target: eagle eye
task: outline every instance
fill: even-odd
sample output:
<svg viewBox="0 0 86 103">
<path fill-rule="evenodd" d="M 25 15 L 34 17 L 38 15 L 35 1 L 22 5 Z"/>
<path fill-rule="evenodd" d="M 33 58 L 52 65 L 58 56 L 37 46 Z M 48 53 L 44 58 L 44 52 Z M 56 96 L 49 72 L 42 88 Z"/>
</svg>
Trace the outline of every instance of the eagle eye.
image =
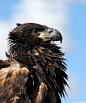
<svg viewBox="0 0 86 103">
<path fill-rule="evenodd" d="M 32 30 L 33 33 L 37 33 L 38 31 L 35 29 Z"/>
</svg>

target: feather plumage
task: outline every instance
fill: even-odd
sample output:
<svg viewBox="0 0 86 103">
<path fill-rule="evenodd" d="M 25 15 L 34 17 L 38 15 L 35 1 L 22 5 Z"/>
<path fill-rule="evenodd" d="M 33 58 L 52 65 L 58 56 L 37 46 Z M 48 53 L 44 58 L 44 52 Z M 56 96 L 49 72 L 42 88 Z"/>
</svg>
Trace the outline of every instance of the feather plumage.
<svg viewBox="0 0 86 103">
<path fill-rule="evenodd" d="M 47 35 L 46 42 L 43 36 L 43 38 L 41 37 L 45 34 L 42 34 L 49 29 L 47 28 L 49 27 L 33 23 L 27 23 L 25 24 L 20 24 L 9 33 L 8 40 L 9 50 L 7 55 L 8 59 L 7 61 L 0 60 L 0 103 L 24 103 L 22 102 L 29 103 L 61 103 L 61 97 L 65 97 L 65 92 L 66 94 L 65 87 L 66 86 L 68 86 L 67 81 L 68 77 L 66 73 L 65 74 L 66 68 L 66 64 L 64 61 L 65 59 L 63 58 L 64 54 L 64 53 L 61 52 L 60 47 L 56 46 L 55 44 L 51 44 L 50 41 L 53 40 L 58 40 L 60 39 L 57 39 L 60 38 L 62 42 L 62 39 L 61 34 L 57 31 L 54 28 L 54 32 L 53 36 L 51 39 L 50 36 L 52 35 L 47 32 L 46 37 Z M 33 30 L 34 29 L 38 32 L 34 33 L 36 32 L 33 33 Z M 55 39 L 55 37 L 58 37 L 59 38 Z M 41 35 L 40 37 L 37 35 Z M 54 37 L 55 34 L 57 36 Z M 59 36 L 58 36 L 58 32 L 59 34 Z"/>
</svg>

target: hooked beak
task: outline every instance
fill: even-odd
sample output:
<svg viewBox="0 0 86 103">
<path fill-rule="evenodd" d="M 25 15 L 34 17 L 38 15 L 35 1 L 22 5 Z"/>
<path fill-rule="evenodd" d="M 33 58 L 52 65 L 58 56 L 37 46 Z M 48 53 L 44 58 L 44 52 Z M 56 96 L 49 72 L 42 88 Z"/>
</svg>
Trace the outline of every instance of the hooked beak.
<svg viewBox="0 0 86 103">
<path fill-rule="evenodd" d="M 53 31 L 50 35 L 50 39 L 53 41 L 60 41 L 62 44 L 62 36 L 60 32 L 54 29 L 53 30 Z"/>
<path fill-rule="evenodd" d="M 46 31 L 40 32 L 40 34 L 41 35 L 37 36 L 45 41 L 60 41 L 62 44 L 62 37 L 61 33 L 57 30 L 52 28 L 47 28 L 49 29 L 44 30 Z"/>
</svg>

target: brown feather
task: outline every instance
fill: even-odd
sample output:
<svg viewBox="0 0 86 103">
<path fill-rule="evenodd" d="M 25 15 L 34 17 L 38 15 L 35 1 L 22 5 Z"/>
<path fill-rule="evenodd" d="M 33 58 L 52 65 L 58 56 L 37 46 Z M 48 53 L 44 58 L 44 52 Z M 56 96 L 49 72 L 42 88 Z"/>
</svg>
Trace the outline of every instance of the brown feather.
<svg viewBox="0 0 86 103">
<path fill-rule="evenodd" d="M 36 103 L 40 103 L 44 102 L 45 99 L 48 92 L 48 89 L 46 84 L 42 83 L 41 83 L 39 87 L 38 95 L 37 95 L 36 99 Z"/>
<path fill-rule="evenodd" d="M 25 89 L 25 85 L 28 79 L 28 77 L 27 77 L 30 72 L 29 71 L 26 67 L 20 68 L 20 64 L 16 61 L 16 63 L 14 59 L 14 61 L 12 60 L 9 67 L 1 69 L 0 72 L 0 98 L 3 98 L 1 99 L 0 99 L 0 103 L 2 102 L 9 101 L 10 103 L 9 99 L 11 99 L 14 95 L 18 96 L 17 95 L 19 92 L 20 91 Z M 16 93 L 15 91 L 16 89 Z M 13 101 L 15 101 L 14 99 Z"/>
<path fill-rule="evenodd" d="M 8 60 L 5 61 L 1 60 L 0 61 L 0 103 L 61 103 L 61 97 L 65 97 L 66 92 L 65 90 L 65 86 L 68 86 L 67 81 L 68 77 L 66 73 L 65 74 L 66 68 L 66 63 L 63 61 L 65 61 L 64 57 L 63 59 L 64 53 L 61 52 L 61 48 L 53 44 L 52 45 L 50 41 L 45 41 L 37 36 L 41 32 L 45 32 L 43 31 L 48 30 L 48 27 L 43 25 L 32 23 L 27 23 L 19 25 L 20 24 L 9 33 L 8 40 L 8 45 L 9 47 L 8 54 L 6 53 Z M 33 33 L 33 29 L 34 29 L 38 32 L 37 33 Z"/>
</svg>

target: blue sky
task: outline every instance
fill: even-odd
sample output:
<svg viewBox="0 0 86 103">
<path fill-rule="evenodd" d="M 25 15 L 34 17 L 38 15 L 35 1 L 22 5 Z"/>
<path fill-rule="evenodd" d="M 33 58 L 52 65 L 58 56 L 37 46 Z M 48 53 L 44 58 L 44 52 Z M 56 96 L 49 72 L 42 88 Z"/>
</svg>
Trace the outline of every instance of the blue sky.
<svg viewBox="0 0 86 103">
<path fill-rule="evenodd" d="M 76 3 L 69 4 L 70 8 L 70 12 L 69 14 L 71 19 L 70 26 L 70 34 L 72 38 L 75 43 L 74 49 L 73 53 L 69 54 L 68 54 L 67 58 L 68 60 L 68 64 L 71 69 L 72 70 L 68 70 L 75 74 L 76 75 L 78 79 L 81 91 L 80 89 L 80 93 L 79 93 L 75 96 L 74 97 L 72 96 L 73 97 L 69 100 L 71 103 L 71 100 L 80 101 L 86 101 L 86 87 L 85 89 L 86 85 L 86 62 L 85 57 L 86 59 L 86 50 L 85 46 L 86 42 L 86 31 L 85 27 L 86 27 L 86 3 L 80 2 L 74 2 Z"/>
<path fill-rule="evenodd" d="M 74 2 L 76 3 L 71 3 L 68 5 L 70 9 L 69 15 L 70 17 L 70 34 L 72 38 L 74 43 L 75 43 L 73 53 L 72 51 L 70 55 L 70 52 L 67 56 L 68 61 L 67 64 L 68 62 L 68 67 L 72 69 L 68 70 L 68 71 L 72 73 L 72 75 L 76 75 L 79 83 L 78 83 L 80 90 L 78 93 L 78 94 L 71 95 L 68 101 L 71 103 L 71 101 L 86 101 L 86 77 L 85 72 L 86 74 L 86 59 L 85 61 L 86 55 L 86 50 L 85 46 L 86 42 L 86 28 L 85 30 L 86 24 L 86 3 L 78 2 Z"/>
<path fill-rule="evenodd" d="M 0 50 L 0 58 L 3 59 L 5 58 L 4 52 L 7 50 L 6 45 L 7 40 L 6 42 L 7 33 L 14 27 L 17 22 L 23 22 L 21 23 L 28 22 L 36 22 L 42 24 L 49 25 L 47 26 L 53 27 L 59 30 L 63 34 L 63 38 L 64 40 L 62 45 L 61 45 L 63 50 L 66 54 L 65 53 L 65 57 L 67 60 L 66 62 L 68 66 L 67 68 L 68 68 L 67 72 L 69 76 L 69 85 L 71 90 L 67 89 L 68 93 L 68 98 L 62 100 L 63 103 L 73 103 L 73 101 L 86 101 L 86 74 L 86 59 L 85 61 L 86 55 L 86 46 L 85 48 L 86 42 L 86 2 L 81 0 L 82 1 L 74 0 L 76 1 L 69 0 L 71 1 L 65 0 L 58 1 L 60 0 L 38 0 L 37 1 L 31 0 L 8 0 L 9 1 L 4 0 L 0 1 L 0 38 L 0 48 L 2 48 L 2 50 Z M 3 47 L 2 45 L 3 43 Z"/>
<path fill-rule="evenodd" d="M 21 0 L 7 0 L 9 1 L 3 0 L 4 1 L 0 0 L 0 5 L 1 3 L 0 8 L 0 20 L 5 20 L 5 21 L 10 19 L 13 12 L 15 12 L 17 11 L 13 9 L 13 6 L 19 3 Z"/>
</svg>

